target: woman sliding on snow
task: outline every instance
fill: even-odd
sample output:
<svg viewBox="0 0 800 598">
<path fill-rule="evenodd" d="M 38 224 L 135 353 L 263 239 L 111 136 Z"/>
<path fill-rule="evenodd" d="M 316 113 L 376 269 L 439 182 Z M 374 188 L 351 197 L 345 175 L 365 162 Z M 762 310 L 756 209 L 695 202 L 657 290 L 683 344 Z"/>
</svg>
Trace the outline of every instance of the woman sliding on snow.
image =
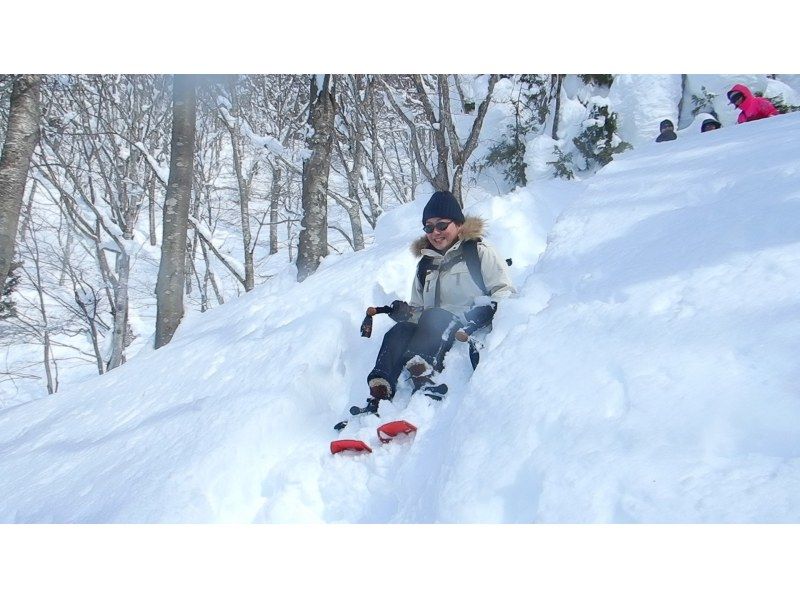
<svg viewBox="0 0 800 598">
<path fill-rule="evenodd" d="M 392 398 L 396 392 L 398 379 L 404 368 L 409 371 L 415 391 L 432 384 L 432 374 L 442 371 L 444 358 L 456 338 L 464 342 L 473 331 L 489 325 L 497 308 L 497 300 L 515 293 L 506 264 L 481 237 L 484 231 L 484 220 L 474 217 L 465 217 L 455 197 L 448 191 L 436 191 L 423 209 L 422 222 L 425 235 L 413 243 L 412 252 L 420 258 L 414 280 L 410 302 L 394 301 L 388 315 L 397 322 L 385 335 L 373 369 L 367 378 L 371 398 L 365 411 L 376 411 L 380 400 Z"/>
</svg>

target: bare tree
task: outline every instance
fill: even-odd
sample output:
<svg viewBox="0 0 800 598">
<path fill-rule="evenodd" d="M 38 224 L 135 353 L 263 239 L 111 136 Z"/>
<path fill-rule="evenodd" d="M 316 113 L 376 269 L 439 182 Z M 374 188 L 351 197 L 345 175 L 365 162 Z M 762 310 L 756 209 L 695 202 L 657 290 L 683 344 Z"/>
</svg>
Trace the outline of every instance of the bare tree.
<svg viewBox="0 0 800 598">
<path fill-rule="evenodd" d="M 455 127 L 450 105 L 450 91 L 447 75 L 438 75 L 439 87 L 442 100 L 442 112 L 450 142 L 450 151 L 454 168 L 451 189 L 455 197 L 462 203 L 462 181 L 464 168 L 467 161 L 477 146 L 479 136 L 485 116 L 492 98 L 493 90 L 498 79 L 498 75 L 490 75 L 487 85 L 487 93 L 479 106 L 466 141 L 462 144 Z M 468 105 L 462 94 L 462 106 Z M 455 74 L 455 78 L 458 83 L 459 76 Z"/>
<path fill-rule="evenodd" d="M 337 202 L 345 211 L 350 221 L 352 233 L 352 247 L 356 252 L 364 248 L 364 238 L 361 219 L 363 179 L 367 157 L 365 144 L 366 138 L 365 105 L 368 101 L 365 88 L 369 83 L 367 78 L 356 75 L 350 75 L 345 79 L 339 113 L 342 121 L 342 126 L 335 136 L 337 153 L 348 184 L 348 197 L 334 197 Z M 373 214 L 376 208 L 371 208 Z"/>
<path fill-rule="evenodd" d="M 152 174 L 146 165 L 149 148 L 162 144 L 162 125 L 166 112 L 161 79 L 153 76 L 89 76 L 67 78 L 61 83 L 55 83 L 48 89 L 49 115 L 43 131 L 42 155 L 36 169 L 47 181 L 46 192 L 53 188 L 59 192 L 52 200 L 69 218 L 77 235 L 93 245 L 95 258 L 113 319 L 112 331 L 107 367 L 112 369 L 125 362 L 125 350 L 134 336 L 129 321 L 129 284 L 136 227 L 141 209 L 153 197 Z"/>
<path fill-rule="evenodd" d="M 484 118 L 492 98 L 493 90 L 499 75 L 489 75 L 486 93 L 473 120 L 467 139 L 462 143 L 459 137 L 454 122 L 448 75 L 427 76 L 411 75 L 384 82 L 387 98 L 408 127 L 412 151 L 418 168 L 428 182 L 437 190 L 450 190 L 461 203 L 463 172 L 467 161 L 477 145 Z M 464 98 L 458 74 L 454 78 L 460 95 L 459 102 L 462 111 L 472 113 L 472 103 Z M 428 149 L 432 145 L 434 153 Z"/>
<path fill-rule="evenodd" d="M 394 97 L 398 90 L 392 88 L 385 82 L 388 99 L 409 128 L 411 145 L 418 166 L 425 177 L 436 190 L 449 190 L 449 151 L 445 132 L 436 109 L 430 100 L 423 76 L 414 75 L 406 78 L 401 78 L 396 82 L 405 98 L 399 100 Z M 430 137 L 435 145 L 436 155 L 432 169 L 426 155 L 424 142 L 426 136 Z M 416 94 L 409 88 L 409 77 Z"/>
<path fill-rule="evenodd" d="M 363 192 L 368 199 L 370 210 L 364 214 L 374 228 L 378 216 L 388 207 L 391 197 L 400 204 L 412 201 L 415 195 L 415 190 L 419 183 L 417 162 L 412 147 L 413 137 L 403 118 L 395 109 L 385 94 L 378 93 L 379 89 L 389 87 L 384 76 L 375 75 L 370 76 L 366 90 L 367 102 L 361 105 L 366 111 L 365 118 L 369 139 L 369 146 L 367 150 L 369 169 L 374 182 L 362 181 Z M 427 155 L 431 152 L 424 145 L 420 148 L 423 155 Z M 421 137 L 420 143 L 425 143 Z"/>
<path fill-rule="evenodd" d="M 48 394 L 54 394 L 58 388 L 57 376 L 53 356 L 53 349 L 50 323 L 48 319 L 48 313 L 42 274 L 43 260 L 39 259 L 39 248 L 34 234 L 30 238 L 34 249 L 31 272 L 28 267 L 22 266 L 23 272 L 27 275 L 36 291 L 36 307 L 41 318 L 40 339 L 43 350 L 43 363 L 45 371 Z"/>
<path fill-rule="evenodd" d="M 218 105 L 220 120 L 228 131 L 232 156 L 234 173 L 237 184 L 239 197 L 240 223 L 242 236 L 244 263 L 244 288 L 246 292 L 252 291 L 255 283 L 254 264 L 255 244 L 251 229 L 251 199 L 254 181 L 259 169 L 259 165 L 256 159 L 247 160 L 245 145 L 248 141 L 242 132 L 242 109 L 239 96 L 241 92 L 239 83 L 235 77 L 231 77 L 227 83 L 228 105 Z"/>
<path fill-rule="evenodd" d="M 57 212 L 40 219 L 41 214 L 32 221 L 26 235 L 19 240 L 19 249 L 26 259 L 19 269 L 25 279 L 27 292 L 20 295 L 20 306 L 16 316 L 6 321 L 8 335 L 18 343 L 41 345 L 43 352 L 42 358 L 38 365 L 44 369 L 46 386 L 49 394 L 57 393 L 59 352 L 62 359 L 68 355 L 83 360 L 92 360 L 92 355 L 69 341 L 75 337 L 83 338 L 87 331 L 86 316 L 76 309 L 68 290 L 59 284 L 60 272 L 65 263 L 70 267 L 69 276 L 81 276 L 71 268 L 71 262 L 65 260 L 63 240 L 58 238 L 69 228 Z M 104 364 L 100 361 L 98 365 L 102 374 Z M 105 326 L 101 321 L 95 320 L 95 324 Z M 94 359 L 100 354 L 95 350 Z M 88 302 L 89 297 L 81 297 Z"/>
<path fill-rule="evenodd" d="M 208 237 L 212 236 L 217 220 L 219 197 L 219 190 L 216 182 L 222 170 L 221 159 L 224 142 L 224 133 L 220 130 L 215 129 L 217 118 L 206 118 L 201 114 L 199 105 L 195 136 L 196 150 L 193 183 L 193 193 L 190 222 L 192 226 L 192 234 L 189 253 L 193 261 L 199 248 L 202 255 L 204 268 L 202 281 L 198 280 L 198 287 L 201 297 L 200 307 L 203 312 L 210 308 L 209 295 L 209 285 L 219 305 L 224 303 L 224 294 L 217 281 L 208 250 L 209 239 L 200 231 L 204 226 L 208 231 Z M 200 276 L 196 265 L 192 264 L 196 277 Z"/>
<path fill-rule="evenodd" d="M 327 210 L 328 180 L 331 160 L 335 109 L 334 99 L 335 75 L 324 75 L 311 77 L 309 114 L 308 121 L 310 132 L 308 140 L 309 157 L 304 161 L 302 200 L 303 216 L 300 233 L 297 259 L 298 281 L 302 281 L 315 271 L 328 252 L 327 235 Z"/>
<path fill-rule="evenodd" d="M 364 113 L 362 119 L 368 132 L 369 140 L 368 162 L 371 168 L 373 179 L 373 186 L 362 182 L 364 192 L 368 201 L 369 211 L 366 215 L 371 225 L 375 227 L 378 216 L 383 212 L 384 179 L 382 165 L 385 161 L 381 154 L 381 142 L 378 128 L 380 107 L 376 95 L 376 88 L 378 84 L 376 76 L 367 76 L 365 95 L 365 100 L 362 106 Z"/>
<path fill-rule="evenodd" d="M 296 75 L 248 75 L 213 79 L 216 83 L 198 97 L 198 176 L 204 180 L 199 188 L 196 181 L 195 206 L 192 211 L 191 225 L 201 222 L 206 226 L 195 227 L 194 235 L 207 256 L 213 254 L 243 288 L 246 293 L 258 283 L 258 268 L 262 247 L 268 257 L 278 252 L 282 244 L 279 235 L 279 224 L 287 223 L 286 245 L 291 252 L 294 236 L 292 225 L 299 220 L 299 213 L 290 205 L 296 200 L 290 190 L 302 174 L 301 152 L 305 152 L 305 130 L 307 126 L 308 80 Z M 244 259 L 234 259 L 213 235 L 220 224 L 224 227 L 226 240 L 231 238 L 230 231 L 240 232 Z M 208 152 L 209 141 L 212 149 L 220 139 L 218 132 L 225 143 L 222 151 Z M 269 234 L 268 246 L 259 242 L 262 232 Z"/>
<path fill-rule="evenodd" d="M 14 80 L 9 111 L 8 126 L 0 159 L 0 289 L 2 289 L 9 271 L 14 251 L 18 224 L 31 157 L 38 140 L 39 124 L 41 114 L 40 97 L 41 75 L 21 75 Z"/>
<path fill-rule="evenodd" d="M 162 252 L 156 287 L 157 305 L 155 348 L 160 348 L 171 340 L 183 316 L 183 291 L 186 273 L 185 263 L 189 210 L 193 178 L 196 114 L 196 94 L 194 77 L 187 75 L 175 75 L 173 79 L 173 118 L 169 180 L 163 213 Z"/>
<path fill-rule="evenodd" d="M 289 190 L 297 177 L 302 177 L 302 167 L 296 155 L 306 150 L 304 130 L 307 124 L 307 80 L 297 75 L 254 75 L 247 77 L 247 83 L 252 89 L 250 94 L 253 104 L 251 115 L 254 120 L 253 127 L 266 134 L 263 147 L 266 151 L 265 161 L 270 171 L 269 210 L 269 255 L 277 254 L 279 247 L 279 225 L 287 218 L 287 244 L 291 252 L 293 215 L 287 206 L 291 201 Z"/>
<path fill-rule="evenodd" d="M 337 251 L 342 238 L 356 251 L 365 245 L 362 226 L 375 225 L 381 213 L 395 204 L 414 200 L 416 187 L 438 176 L 446 188 L 454 187 L 468 166 L 476 137 L 478 109 L 466 110 L 471 98 L 483 99 L 489 75 L 478 78 L 483 88 L 459 77 L 316 76 L 311 84 L 309 75 L 255 75 L 208 78 L 210 85 L 198 86 L 192 100 L 194 134 L 179 141 L 175 136 L 188 129 L 188 107 L 181 93 L 181 78 L 157 75 L 66 75 L 42 78 L 41 141 L 33 151 L 33 184 L 27 187 L 16 242 L 27 268 L 22 284 L 29 325 L 19 336 L 34 335 L 47 319 L 47 336 L 29 337 L 50 345 L 47 358 L 53 369 L 51 387 L 57 385 L 57 368 L 67 359 L 83 359 L 100 373 L 125 361 L 125 351 L 138 332 L 137 310 L 150 307 L 154 291 L 157 299 L 156 347 L 170 341 L 186 309 L 206 310 L 225 301 L 224 294 L 245 292 L 265 278 L 265 265 L 277 254 L 297 263 L 298 281 L 313 273 L 328 251 Z M 0 76 L 0 123 L 8 119 L 12 77 Z M 156 260 L 147 245 L 163 244 L 158 282 L 148 272 Z M 22 242 L 28 221 L 35 225 L 39 246 Z"/>
</svg>

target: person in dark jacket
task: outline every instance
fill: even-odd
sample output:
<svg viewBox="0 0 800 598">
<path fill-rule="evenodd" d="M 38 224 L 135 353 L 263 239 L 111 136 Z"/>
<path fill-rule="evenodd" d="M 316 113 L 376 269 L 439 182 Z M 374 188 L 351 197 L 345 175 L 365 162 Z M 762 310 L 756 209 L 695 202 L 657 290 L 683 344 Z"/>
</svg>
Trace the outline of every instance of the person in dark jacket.
<svg viewBox="0 0 800 598">
<path fill-rule="evenodd" d="M 718 129 L 722 127 L 721 123 L 717 120 L 713 118 L 708 118 L 703 121 L 701 125 L 701 132 L 705 132 L 712 131 Z"/>
<path fill-rule="evenodd" d="M 655 141 L 659 142 L 675 140 L 677 139 L 677 135 L 674 131 L 674 125 L 671 120 L 665 119 L 660 124 L 660 134 Z"/>
<path fill-rule="evenodd" d="M 727 94 L 730 103 L 741 111 L 736 122 L 740 124 L 765 118 L 780 114 L 771 102 L 765 98 L 754 96 L 747 86 L 740 84 L 735 84 Z"/>
<path fill-rule="evenodd" d="M 376 409 L 380 399 L 391 399 L 395 394 L 399 377 L 404 369 L 411 373 L 414 390 L 430 382 L 432 373 L 442 370 L 444 357 L 453 344 L 457 334 L 472 325 L 489 325 L 496 309 L 498 300 L 509 296 L 515 292 L 504 260 L 500 259 L 492 247 L 483 241 L 484 220 L 473 217 L 465 217 L 455 197 L 447 191 L 436 191 L 423 210 L 422 222 L 425 235 L 411 245 L 414 255 L 427 261 L 429 267 L 425 273 L 415 275 L 410 303 L 398 300 L 393 302 L 390 317 L 397 322 L 385 335 L 373 369 L 367 377 L 371 398 L 368 402 Z M 486 292 L 481 289 L 472 277 L 466 262 L 464 244 L 474 243 Z"/>
</svg>

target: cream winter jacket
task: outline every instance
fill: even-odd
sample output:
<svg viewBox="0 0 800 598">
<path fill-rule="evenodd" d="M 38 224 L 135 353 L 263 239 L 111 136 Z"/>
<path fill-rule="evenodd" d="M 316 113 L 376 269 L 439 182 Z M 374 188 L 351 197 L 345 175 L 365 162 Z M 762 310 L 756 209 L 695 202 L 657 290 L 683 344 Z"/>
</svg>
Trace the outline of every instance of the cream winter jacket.
<svg viewBox="0 0 800 598">
<path fill-rule="evenodd" d="M 463 320 L 465 313 L 474 306 L 477 298 L 483 296 L 483 292 L 473 280 L 462 254 L 461 242 L 474 239 L 478 240 L 477 249 L 481 265 L 481 271 L 487 291 L 492 300 L 502 299 L 515 293 L 505 261 L 498 256 L 493 248 L 481 239 L 486 223 L 478 217 L 467 217 L 456 242 L 447 252 L 441 254 L 432 247 L 425 236 L 415 241 L 410 249 L 416 257 L 431 256 L 433 269 L 428 272 L 424 284 L 420 284 L 415 272 L 410 305 L 416 308 L 440 307 L 454 314 Z M 436 299 L 436 290 L 439 285 L 439 301 L 437 306 Z M 412 321 L 418 319 L 418 311 Z"/>
</svg>

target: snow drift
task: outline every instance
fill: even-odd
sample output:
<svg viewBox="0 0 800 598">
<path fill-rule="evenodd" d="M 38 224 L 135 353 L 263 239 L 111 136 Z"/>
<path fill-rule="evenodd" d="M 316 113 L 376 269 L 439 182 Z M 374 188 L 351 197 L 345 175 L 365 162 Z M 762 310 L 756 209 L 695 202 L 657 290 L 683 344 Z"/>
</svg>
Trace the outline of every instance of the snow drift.
<svg viewBox="0 0 800 598">
<path fill-rule="evenodd" d="M 389 445 L 355 458 L 329 455 L 332 425 L 366 397 L 365 378 L 389 321 L 377 318 L 371 341 L 358 336 L 364 308 L 408 296 L 415 265 L 407 246 L 420 232 L 420 201 L 384 214 L 371 246 L 361 252 L 327 259 L 319 271 L 300 285 L 288 270 L 248 295 L 205 314 L 187 317 L 170 346 L 144 352 L 122 367 L 59 394 L 0 411 L 0 522 L 505 522 L 800 522 L 800 369 L 796 358 L 800 351 L 800 114 L 791 114 L 629 151 L 586 182 L 541 181 L 503 197 L 472 197 L 466 211 L 489 219 L 488 239 L 503 257 L 513 257 L 512 274 L 520 295 L 502 304 L 474 375 L 462 345 L 449 354 L 442 378 L 452 389 L 443 404 L 405 394 L 385 412 L 410 418 L 420 427 L 413 443 Z M 374 422 L 364 420 L 348 433 L 372 439 Z"/>
</svg>

